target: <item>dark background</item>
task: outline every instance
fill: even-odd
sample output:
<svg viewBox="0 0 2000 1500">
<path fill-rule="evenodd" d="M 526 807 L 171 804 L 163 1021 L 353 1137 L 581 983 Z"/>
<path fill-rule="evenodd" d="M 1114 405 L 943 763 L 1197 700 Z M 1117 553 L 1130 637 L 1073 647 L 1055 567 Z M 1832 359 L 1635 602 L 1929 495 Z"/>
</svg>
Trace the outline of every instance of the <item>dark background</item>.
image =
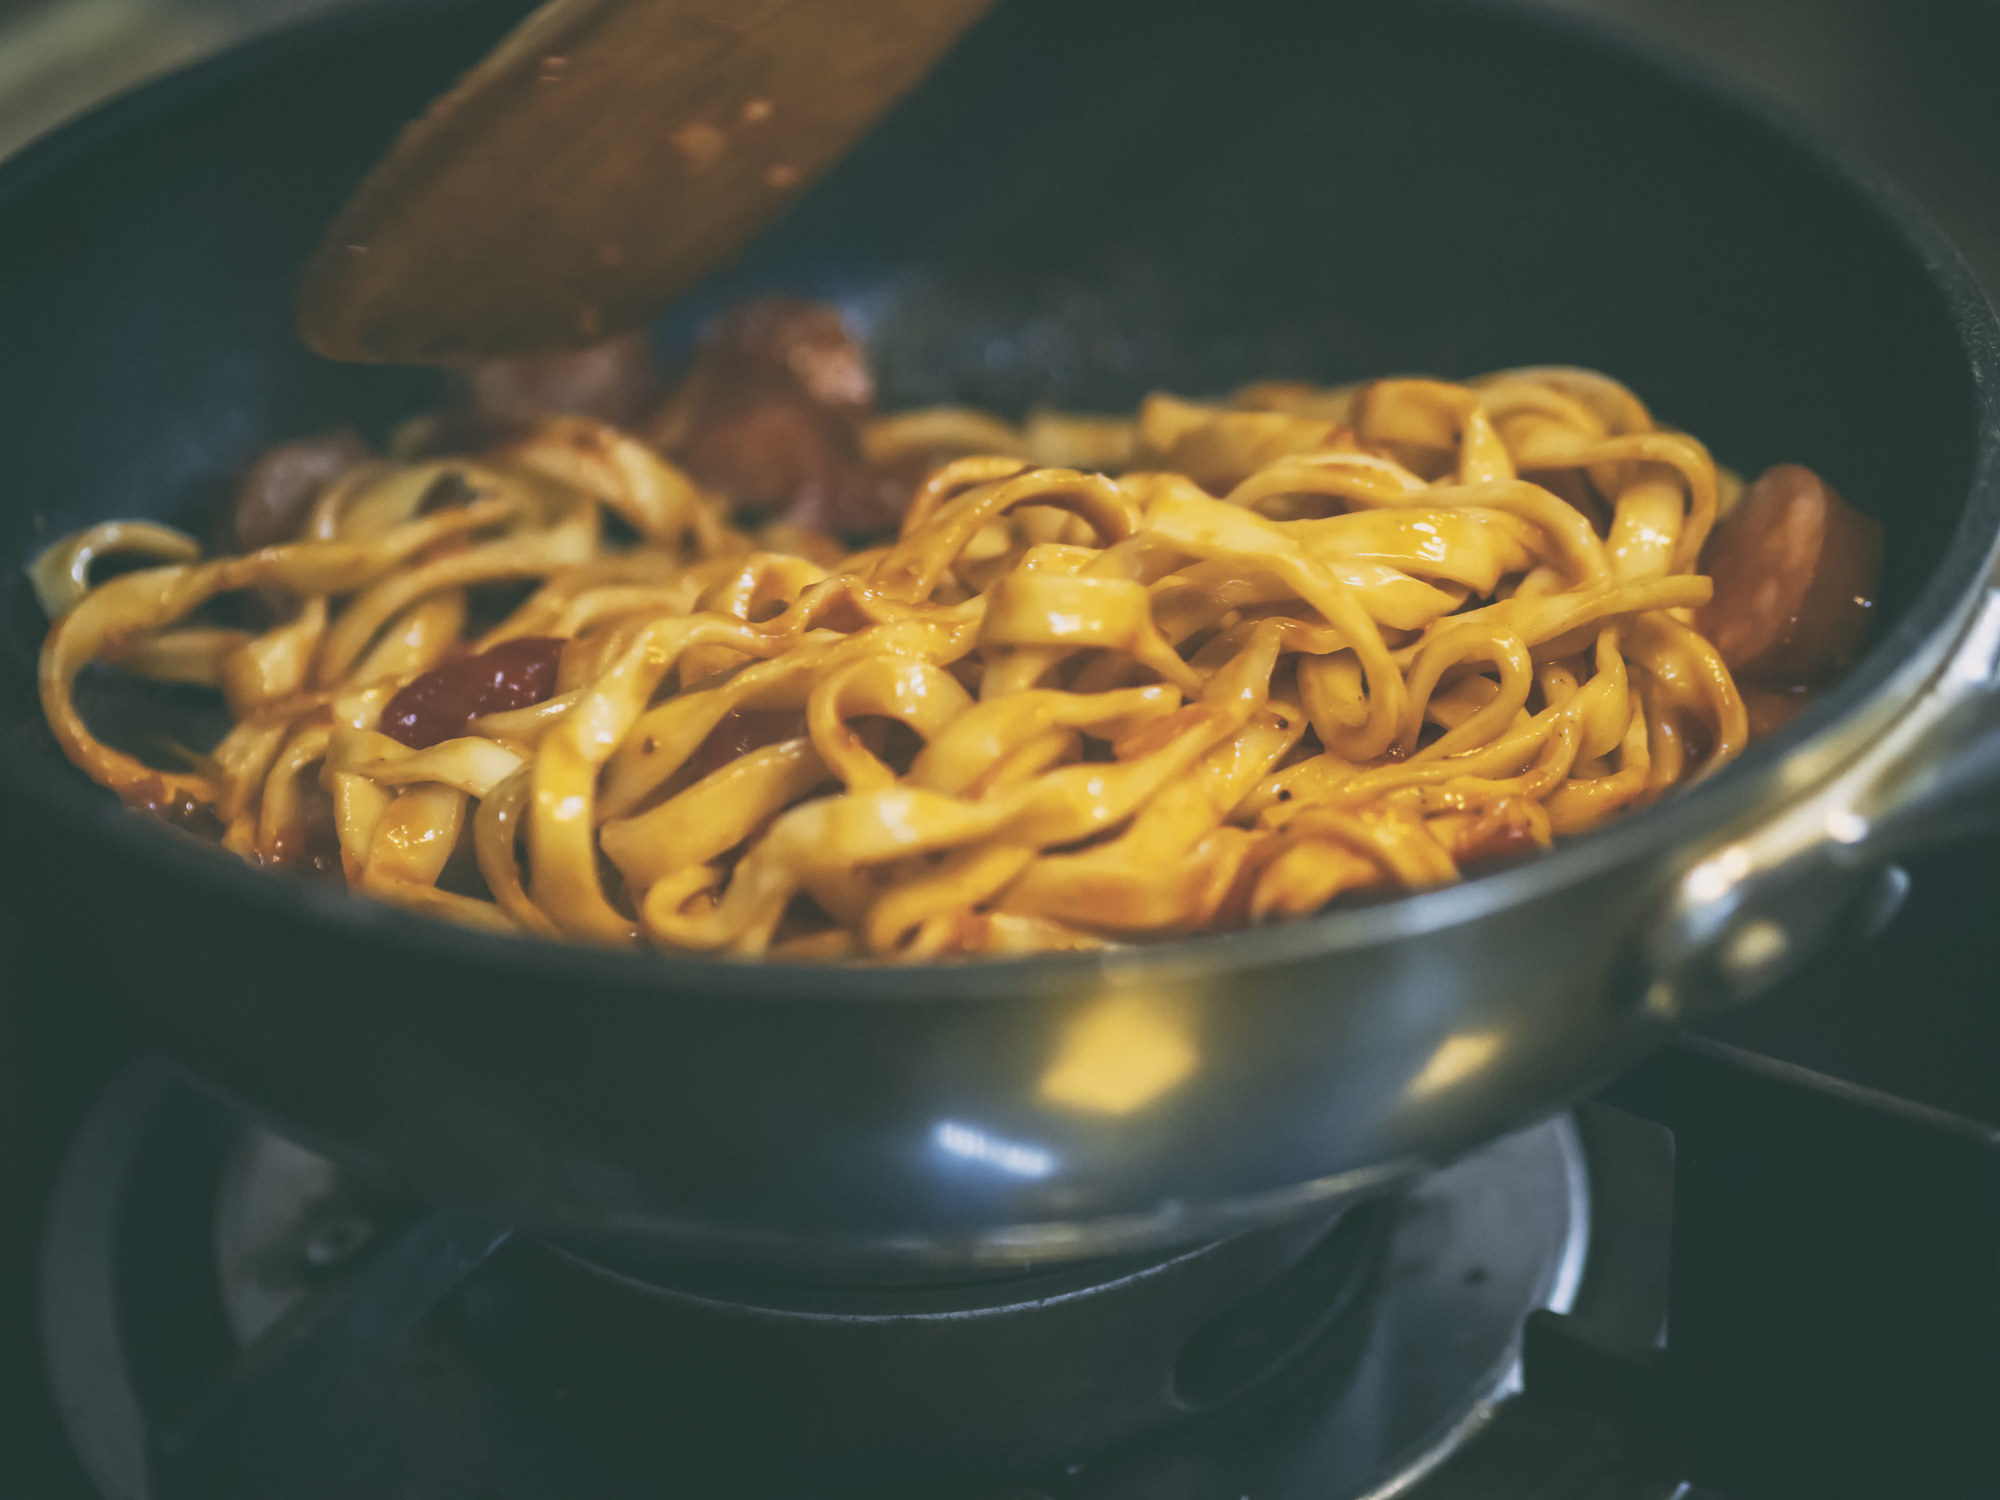
<svg viewBox="0 0 2000 1500">
<path fill-rule="evenodd" d="M 2000 0 L 1539 0 L 1545 4 L 1629 26 L 1781 100 L 1884 168 L 1927 205 L 1993 287 L 2000 279 Z M 246 35 L 339 4 L 344 0 L 0 0 L 0 156 L 99 99 Z"/>
<path fill-rule="evenodd" d="M 1990 292 L 2000 287 L 2000 48 L 2000 4 L 1993 0 L 1547 0 L 1556 7 L 1621 23 L 1778 99 L 1881 168 L 1925 205 L 1978 270 Z"/>
</svg>

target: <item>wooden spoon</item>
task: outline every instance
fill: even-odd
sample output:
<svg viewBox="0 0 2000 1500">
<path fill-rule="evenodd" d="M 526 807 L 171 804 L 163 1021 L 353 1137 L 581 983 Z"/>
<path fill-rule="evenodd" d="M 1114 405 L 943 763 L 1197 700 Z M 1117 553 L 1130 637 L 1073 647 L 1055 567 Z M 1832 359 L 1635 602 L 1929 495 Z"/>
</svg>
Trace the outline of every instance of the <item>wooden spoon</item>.
<svg viewBox="0 0 2000 1500">
<path fill-rule="evenodd" d="M 548 0 L 402 135 L 337 216 L 307 267 L 300 298 L 300 331 L 314 351 L 340 360 L 446 364 L 580 347 L 641 324 L 770 221 L 911 86 L 993 0 Z"/>
</svg>

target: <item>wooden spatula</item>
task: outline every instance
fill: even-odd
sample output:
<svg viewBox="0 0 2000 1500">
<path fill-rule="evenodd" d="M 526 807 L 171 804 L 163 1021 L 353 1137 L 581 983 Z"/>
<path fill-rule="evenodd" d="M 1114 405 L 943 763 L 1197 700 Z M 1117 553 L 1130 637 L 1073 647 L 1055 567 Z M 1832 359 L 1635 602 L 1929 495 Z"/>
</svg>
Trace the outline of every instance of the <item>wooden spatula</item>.
<svg viewBox="0 0 2000 1500">
<path fill-rule="evenodd" d="M 339 214 L 309 263 L 300 295 L 300 331 L 316 352 L 343 360 L 447 364 L 578 347 L 638 325 L 731 254 L 832 162 L 931 66 L 992 0 L 549 0 L 403 134 Z"/>
</svg>

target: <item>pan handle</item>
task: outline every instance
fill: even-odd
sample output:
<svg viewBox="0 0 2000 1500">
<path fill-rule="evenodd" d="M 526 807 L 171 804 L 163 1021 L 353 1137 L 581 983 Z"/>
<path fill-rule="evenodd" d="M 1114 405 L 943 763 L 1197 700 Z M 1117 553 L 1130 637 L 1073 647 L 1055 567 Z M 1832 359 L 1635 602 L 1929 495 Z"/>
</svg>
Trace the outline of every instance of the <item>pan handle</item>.
<svg viewBox="0 0 2000 1500">
<path fill-rule="evenodd" d="M 1651 981 L 1645 1009 L 1663 1019 L 1681 1019 L 1761 992 L 1803 959 L 1884 868 L 1917 849 L 2000 827 L 2000 691 L 2000 581 L 1989 582 L 1944 664 L 1898 717 L 1774 818 L 1764 819 L 1716 845 L 1680 872 L 1641 952 Z"/>
</svg>

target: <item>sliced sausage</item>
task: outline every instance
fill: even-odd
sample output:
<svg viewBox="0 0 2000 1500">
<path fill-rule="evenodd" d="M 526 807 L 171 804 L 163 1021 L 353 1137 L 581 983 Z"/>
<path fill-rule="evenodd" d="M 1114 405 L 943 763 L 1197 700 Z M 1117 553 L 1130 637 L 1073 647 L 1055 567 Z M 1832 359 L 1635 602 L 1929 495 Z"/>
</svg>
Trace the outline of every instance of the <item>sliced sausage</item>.
<svg viewBox="0 0 2000 1500">
<path fill-rule="evenodd" d="M 368 445 L 352 430 L 344 429 L 277 446 L 265 452 L 252 466 L 238 486 L 230 519 L 235 549 L 247 552 L 296 538 L 311 506 L 327 486 L 374 455 Z"/>
<path fill-rule="evenodd" d="M 1822 680 L 1848 666 L 1858 654 L 1872 621 L 1883 552 L 1881 523 L 1853 509 L 1811 470 L 1789 463 L 1767 470 L 1714 532 L 1704 552 L 1704 568 L 1714 582 L 1714 597 L 1698 614 L 1697 625 L 1742 680 L 1774 686 L 1804 685 Z"/>
</svg>

